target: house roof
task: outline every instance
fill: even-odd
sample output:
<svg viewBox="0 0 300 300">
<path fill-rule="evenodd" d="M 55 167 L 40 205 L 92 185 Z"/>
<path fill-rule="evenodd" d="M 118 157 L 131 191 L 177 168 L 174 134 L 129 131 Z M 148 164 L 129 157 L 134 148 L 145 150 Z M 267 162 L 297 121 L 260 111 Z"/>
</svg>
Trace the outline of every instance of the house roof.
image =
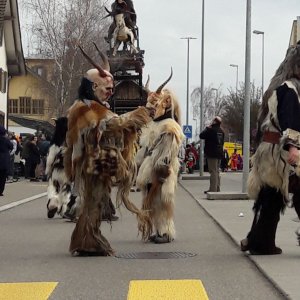
<svg viewBox="0 0 300 300">
<path fill-rule="evenodd" d="M 0 45 L 1 47 L 3 35 L 4 21 L 4 17 L 6 4 L 7 0 L 0 0 Z"/>
<path fill-rule="evenodd" d="M 1 28 L 1 14 L 2 16 L 2 26 L 4 34 L 7 60 L 8 72 L 10 76 L 20 75 L 24 75 L 26 72 L 25 63 L 22 46 L 20 25 L 19 18 L 18 9 L 18 5 L 17 0 L 0 0 L 0 30 Z M 3 9 L 4 11 L 4 17 L 3 14 Z"/>
<path fill-rule="evenodd" d="M 46 121 L 40 120 L 24 117 L 19 116 L 15 115 L 10 115 L 9 114 L 8 119 L 24 127 L 34 129 L 37 131 L 41 131 L 51 136 L 53 135 L 55 128 L 55 126 L 50 123 Z"/>
</svg>

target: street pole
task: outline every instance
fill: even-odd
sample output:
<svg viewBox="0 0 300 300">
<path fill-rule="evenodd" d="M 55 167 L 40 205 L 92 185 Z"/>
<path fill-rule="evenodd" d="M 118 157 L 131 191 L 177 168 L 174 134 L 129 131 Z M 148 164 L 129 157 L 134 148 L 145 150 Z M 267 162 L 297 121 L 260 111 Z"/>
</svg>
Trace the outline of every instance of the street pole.
<svg viewBox="0 0 300 300">
<path fill-rule="evenodd" d="M 249 174 L 249 162 L 250 154 L 249 156 L 250 140 L 250 96 L 251 98 L 250 91 L 251 59 L 251 0 L 247 0 L 246 21 L 246 40 L 245 63 L 245 88 L 244 111 L 244 126 L 243 149 L 243 156 L 244 160 L 243 169 L 243 177 L 242 192 L 245 193 L 247 189 L 247 182 Z"/>
<path fill-rule="evenodd" d="M 186 126 L 190 125 L 189 124 L 189 50 L 190 40 L 193 39 L 197 39 L 193 37 L 185 37 L 180 39 L 186 39 L 187 41 L 187 86 L 186 103 Z M 186 138 L 186 144 L 188 144 L 188 138 Z"/>
<path fill-rule="evenodd" d="M 238 94 L 238 65 L 236 64 L 230 64 L 231 67 L 235 67 L 236 69 L 236 98 Z"/>
<path fill-rule="evenodd" d="M 261 89 L 262 93 L 262 97 L 263 99 L 264 87 L 264 33 L 263 31 L 255 30 L 254 29 L 253 33 L 258 35 L 262 35 L 262 84 Z"/>
<path fill-rule="evenodd" d="M 205 6 L 205 2 L 206 1 L 202 0 L 202 25 L 201 46 L 201 84 L 200 89 L 201 87 L 200 104 L 200 134 L 204 129 L 204 79 L 204 18 Z M 199 165 L 200 176 L 203 176 L 204 170 L 204 141 L 202 138 L 200 141 L 200 155 L 199 159 L 200 167 Z"/>
</svg>

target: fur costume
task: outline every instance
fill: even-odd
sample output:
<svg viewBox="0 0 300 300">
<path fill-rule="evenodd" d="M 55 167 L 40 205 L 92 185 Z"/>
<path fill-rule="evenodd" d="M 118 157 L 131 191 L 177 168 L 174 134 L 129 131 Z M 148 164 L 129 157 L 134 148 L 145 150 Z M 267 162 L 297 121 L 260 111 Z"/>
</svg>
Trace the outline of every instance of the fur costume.
<svg viewBox="0 0 300 300">
<path fill-rule="evenodd" d="M 258 138 L 259 144 L 255 153 L 251 159 L 252 167 L 248 181 L 248 193 L 250 197 L 255 199 L 254 210 L 254 218 L 251 229 L 246 238 L 241 241 L 241 250 L 245 251 L 249 250 L 251 254 L 281 254 L 282 250 L 275 245 L 275 240 L 277 227 L 280 217 L 280 212 L 284 210 L 286 204 L 289 200 L 289 192 L 294 193 L 294 198 L 296 210 L 299 210 L 299 188 L 297 190 L 294 183 L 292 191 L 289 179 L 291 172 L 295 173 L 295 176 L 300 176 L 300 166 L 299 151 L 295 150 L 300 148 L 300 44 L 293 47 L 289 48 L 285 59 L 280 66 L 271 81 L 269 88 L 264 94 L 263 101 L 258 120 Z M 289 160 L 293 157 L 290 153 L 291 150 L 298 155 L 293 160 L 295 165 L 290 165 Z"/>
<path fill-rule="evenodd" d="M 45 173 L 46 173 L 48 180 L 47 196 L 48 195 L 47 211 L 48 218 L 53 218 L 56 212 L 63 217 L 67 210 L 71 213 L 73 213 L 71 208 L 75 207 L 76 197 L 71 194 L 72 184 L 68 179 L 65 173 L 63 159 L 65 147 L 65 140 L 67 129 L 67 122 L 68 122 L 66 117 L 62 117 L 56 120 L 55 119 L 56 126 L 47 158 L 46 169 Z"/>
<path fill-rule="evenodd" d="M 249 177 L 248 184 L 248 193 L 250 198 L 257 199 L 260 189 L 265 185 L 278 189 L 284 196 L 287 202 L 289 190 L 288 192 L 289 175 L 295 168 L 287 163 L 288 152 L 286 150 L 286 145 L 293 143 L 298 147 L 300 145 L 297 139 L 297 133 L 300 134 L 294 130 L 294 134 L 291 129 L 281 132 L 281 131 L 277 115 L 277 94 L 275 90 L 268 101 L 269 112 L 261 126 L 261 131 L 277 132 L 281 134 L 279 144 L 273 144 L 268 142 L 262 141 L 259 145 L 255 153 L 251 159 L 252 167 Z M 282 84 L 286 84 L 290 88 L 294 90 L 300 102 L 300 99 L 297 90 L 291 81 L 286 81 Z M 300 174 L 300 165 L 296 169 L 298 177 Z M 291 136 L 296 134 L 295 139 Z"/>
<path fill-rule="evenodd" d="M 146 234 L 143 234 L 143 239 L 158 243 L 163 243 L 170 242 L 175 238 L 174 215 L 174 199 L 177 182 L 177 176 L 179 169 L 179 163 L 178 156 L 179 148 L 184 138 L 182 130 L 179 124 L 179 110 L 177 102 L 173 94 L 167 89 L 162 90 L 163 86 L 171 79 L 172 73 L 168 80 L 154 93 L 149 94 L 147 106 L 156 108 L 156 112 L 154 120 L 147 125 L 142 134 L 140 143 L 141 147 L 136 157 L 144 157 L 139 170 L 136 182 L 138 187 L 142 190 L 143 196 L 143 210 L 147 210 L 151 219 L 152 225 L 152 230 Z M 154 235 L 150 236 L 153 231 Z"/>
<path fill-rule="evenodd" d="M 77 100 L 69 110 L 68 115 L 67 149 L 65 155 L 65 163 L 66 173 L 69 179 L 73 180 L 83 201 L 78 221 L 72 235 L 69 249 L 72 254 L 85 255 L 99 255 L 106 256 L 114 253 L 109 243 L 101 233 L 100 228 L 102 212 L 109 204 L 112 183 L 114 178 L 118 183 L 117 200 L 118 206 L 122 203 L 132 212 L 137 215 L 139 222 L 139 227 L 142 232 L 150 231 L 149 222 L 146 214 L 136 208 L 134 204 L 130 202 L 128 198 L 133 179 L 132 175 L 136 172 L 134 160 L 134 146 L 137 136 L 137 129 L 151 121 L 150 110 L 144 107 L 140 107 L 129 113 L 119 116 L 108 110 L 106 102 L 113 87 L 113 79 L 108 69 L 104 70 L 83 53 L 96 68 L 86 74 L 87 78 L 93 82 L 93 90 L 97 100 Z"/>
</svg>

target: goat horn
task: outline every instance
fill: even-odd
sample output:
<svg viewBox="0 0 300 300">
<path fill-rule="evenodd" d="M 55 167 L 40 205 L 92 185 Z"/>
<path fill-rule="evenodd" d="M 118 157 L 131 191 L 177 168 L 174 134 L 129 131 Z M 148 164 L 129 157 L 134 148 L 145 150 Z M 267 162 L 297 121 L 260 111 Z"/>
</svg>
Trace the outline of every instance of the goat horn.
<svg viewBox="0 0 300 300">
<path fill-rule="evenodd" d="M 101 58 L 104 64 L 103 67 L 105 70 L 110 71 L 110 67 L 108 59 L 106 55 L 104 55 L 102 51 L 101 52 L 94 41 L 93 43 Z"/>
<path fill-rule="evenodd" d="M 150 80 L 150 75 L 148 75 L 147 81 L 145 85 L 145 90 L 148 92 L 150 92 L 149 86 Z"/>
<path fill-rule="evenodd" d="M 161 93 L 162 90 L 167 83 L 171 80 L 173 73 L 172 66 L 171 69 L 171 73 L 169 77 L 164 83 L 160 85 L 156 91 L 156 93 Z"/>
<path fill-rule="evenodd" d="M 82 53 L 85 58 L 99 71 L 101 77 L 106 77 L 107 75 L 107 74 L 102 67 L 93 61 L 86 53 L 80 45 L 78 45 L 78 46 Z"/>
<path fill-rule="evenodd" d="M 110 12 L 106 7 L 104 7 L 107 13 L 110 15 L 112 14 L 111 10 Z"/>
<path fill-rule="evenodd" d="M 111 16 L 111 14 L 107 14 L 107 15 L 100 19 L 103 20 Z"/>
</svg>

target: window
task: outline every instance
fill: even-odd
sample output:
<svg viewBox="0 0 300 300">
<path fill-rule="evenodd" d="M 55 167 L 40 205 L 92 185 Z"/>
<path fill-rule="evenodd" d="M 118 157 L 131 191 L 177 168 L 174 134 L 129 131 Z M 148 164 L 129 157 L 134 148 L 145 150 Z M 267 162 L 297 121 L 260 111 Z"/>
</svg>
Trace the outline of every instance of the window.
<svg viewBox="0 0 300 300">
<path fill-rule="evenodd" d="M 0 69 L 0 90 L 2 93 L 6 93 L 7 79 L 7 72 L 5 71 L 1 68 Z"/>
<path fill-rule="evenodd" d="M 9 99 L 9 103 L 8 112 L 10 114 L 17 114 L 18 112 L 18 101 L 19 103 L 18 99 Z"/>
<path fill-rule="evenodd" d="M 32 114 L 36 114 L 43 115 L 44 113 L 44 100 L 42 99 L 32 99 Z"/>
<path fill-rule="evenodd" d="M 44 78 L 46 78 L 46 71 L 44 67 L 45 66 L 42 66 L 38 65 L 40 66 L 35 66 L 31 67 L 32 70 L 41 77 Z"/>
<path fill-rule="evenodd" d="M 43 68 L 42 67 L 38 67 L 37 70 L 37 74 L 42 77 L 43 73 Z"/>
<path fill-rule="evenodd" d="M 31 114 L 31 97 L 20 97 L 20 114 Z"/>
</svg>

